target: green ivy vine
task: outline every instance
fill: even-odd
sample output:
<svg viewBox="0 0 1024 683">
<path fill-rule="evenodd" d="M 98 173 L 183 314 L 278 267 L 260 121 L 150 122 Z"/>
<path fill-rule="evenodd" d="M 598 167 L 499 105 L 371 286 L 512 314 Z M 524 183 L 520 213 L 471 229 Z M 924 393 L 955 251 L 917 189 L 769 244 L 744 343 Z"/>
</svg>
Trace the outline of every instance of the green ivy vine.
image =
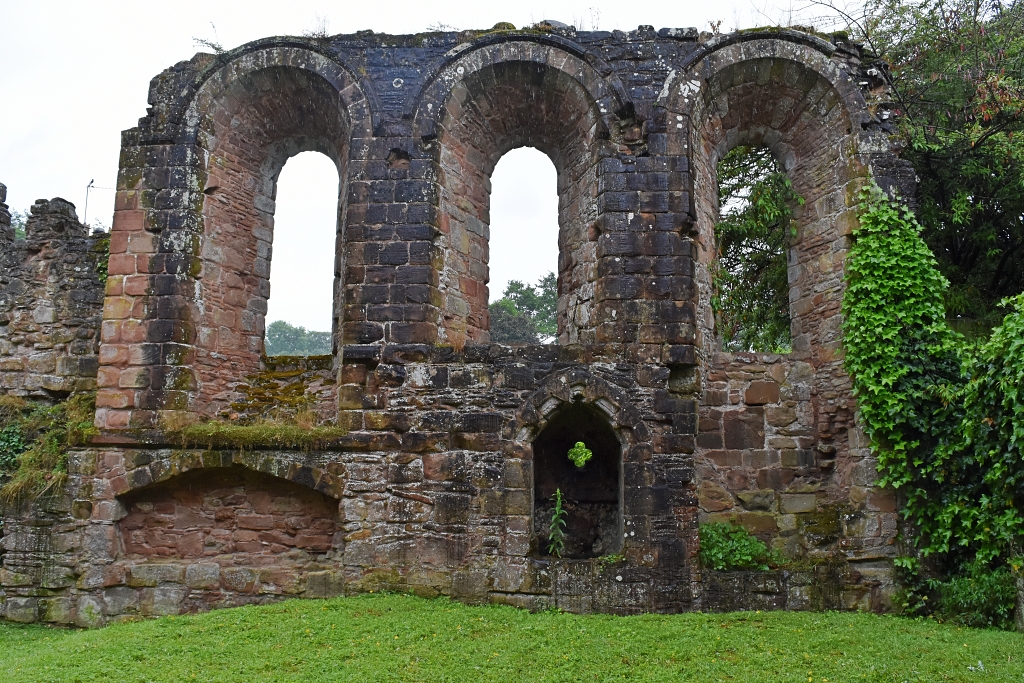
<svg viewBox="0 0 1024 683">
<path fill-rule="evenodd" d="M 977 348 L 949 328 L 942 299 L 949 284 L 938 270 L 934 256 L 920 237 L 921 227 L 907 208 L 888 199 L 881 190 L 874 186 L 863 190 L 860 221 L 847 262 L 847 290 L 843 300 L 845 367 L 851 376 L 863 423 L 878 461 L 880 485 L 894 487 L 904 498 L 903 515 L 916 527 L 914 542 L 922 555 L 942 555 L 958 567 L 975 556 L 986 563 L 1017 556 L 1024 525 L 1024 460 L 1021 456 L 1024 423 L 1024 295 L 1002 302 L 1012 310 L 986 343 Z"/>
</svg>

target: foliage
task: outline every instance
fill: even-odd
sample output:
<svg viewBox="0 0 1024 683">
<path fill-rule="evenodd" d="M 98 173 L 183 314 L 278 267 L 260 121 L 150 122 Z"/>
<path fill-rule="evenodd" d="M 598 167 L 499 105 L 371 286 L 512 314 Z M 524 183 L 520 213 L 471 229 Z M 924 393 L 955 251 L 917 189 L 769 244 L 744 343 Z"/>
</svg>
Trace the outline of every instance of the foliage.
<svg viewBox="0 0 1024 683">
<path fill-rule="evenodd" d="M 946 325 L 942 301 L 946 283 L 919 234 L 920 228 L 909 211 L 890 202 L 876 187 L 865 191 L 860 224 L 847 263 L 848 288 L 843 302 L 845 361 L 866 429 L 879 460 L 880 484 L 898 489 L 905 501 L 903 513 L 915 527 L 914 541 L 921 554 L 941 556 L 954 569 L 975 557 L 985 564 L 1008 560 L 1019 549 L 1024 527 L 1024 460 L 1020 451 L 1024 436 L 1024 337 L 1024 296 L 1005 301 L 1013 310 L 976 351 Z"/>
<path fill-rule="evenodd" d="M 501 298 L 489 305 L 491 340 L 500 343 L 536 343 L 547 342 L 557 336 L 557 278 L 551 271 L 532 286 L 517 280 L 510 281 Z"/>
<path fill-rule="evenodd" d="M 555 504 L 551 521 L 549 525 L 548 546 L 548 552 L 555 557 L 561 557 L 564 551 L 565 541 L 566 511 L 563 506 L 563 496 L 561 493 L 560 488 L 556 488 L 556 492 L 551 498 Z"/>
<path fill-rule="evenodd" d="M 1014 627 L 1014 613 L 1017 597 L 1016 578 L 1007 566 L 1003 566 L 993 569 L 985 563 L 974 562 L 967 566 L 967 573 L 945 581 L 930 581 L 930 585 L 937 595 L 936 616 L 960 625 L 982 628 L 995 627 L 1011 631 Z"/>
<path fill-rule="evenodd" d="M 7 425 L 0 429 L 0 473 L 10 472 L 17 468 L 17 457 L 28 448 L 20 422 L 16 422 Z"/>
<path fill-rule="evenodd" d="M 6 623 L 0 626 L 0 680 L 28 683 L 55 681 L 94 683 L 202 681 L 208 683 L 243 681 L 358 681 L 368 683 L 427 681 L 488 683 L 512 681 L 630 681 L 652 683 L 725 680 L 734 683 L 776 683 L 807 680 L 879 683 L 895 681 L 1020 681 L 1024 673 L 1019 634 L 962 628 L 925 619 L 918 620 L 853 612 L 791 612 L 712 614 L 579 615 L 551 610 L 535 612 L 497 605 L 469 606 L 445 599 L 426 599 L 387 593 L 323 600 L 290 601 L 114 625 L 98 630 L 57 629 Z M 968 672 L 981 659 L 987 672 Z"/>
<path fill-rule="evenodd" d="M 729 523 L 711 523 L 701 525 L 699 529 L 700 551 L 700 560 L 703 566 L 716 570 L 741 570 L 746 569 L 769 570 L 769 563 L 774 563 L 775 559 L 764 543 L 749 533 L 744 527 Z"/>
<path fill-rule="evenodd" d="M 65 401 L 52 406 L 31 403 L 22 399 L 8 396 L 0 397 L 0 457 L 1 467 L 10 477 L 0 489 L 0 501 L 11 503 L 40 496 L 52 490 L 60 490 L 67 478 L 68 449 L 83 445 L 94 432 L 93 419 L 95 408 L 95 396 L 90 393 L 74 394 Z"/>
<path fill-rule="evenodd" d="M 598 558 L 598 564 L 602 571 L 614 565 L 625 561 L 625 555 L 621 553 L 614 554 L 604 555 Z"/>
<path fill-rule="evenodd" d="M 577 468 L 581 468 L 592 458 L 593 454 L 591 450 L 586 447 L 584 442 L 576 442 L 574 446 L 568 451 L 568 457 Z"/>
<path fill-rule="evenodd" d="M 265 336 L 266 356 L 286 355 L 307 356 L 326 355 L 332 353 L 331 332 L 308 331 L 303 327 L 293 326 L 284 321 L 279 320 L 273 322 L 267 327 Z"/>
<path fill-rule="evenodd" d="M 108 278 L 108 268 L 110 252 L 110 238 L 109 234 L 96 241 L 98 242 L 93 248 L 98 254 L 95 270 L 100 281 L 105 284 Z"/>
<path fill-rule="evenodd" d="M 518 310 L 511 300 L 503 298 L 489 305 L 490 323 L 490 337 L 492 342 L 511 344 L 533 344 L 539 341 L 535 323 L 528 313 Z"/>
<path fill-rule="evenodd" d="M 718 167 L 720 220 L 715 229 L 718 258 L 713 274 L 715 293 L 713 304 L 724 349 L 736 351 L 788 352 L 790 343 L 789 291 L 786 253 L 788 244 L 793 205 L 803 204 L 803 200 L 793 191 L 791 183 L 766 147 L 737 146 L 721 160 Z"/>
<path fill-rule="evenodd" d="M 26 224 L 28 217 L 28 213 L 26 212 L 13 211 L 11 214 L 11 225 L 15 234 L 15 239 L 20 240 L 26 239 Z"/>
<path fill-rule="evenodd" d="M 209 449 L 224 448 L 250 449 L 264 447 L 290 448 L 308 450 L 326 447 L 347 434 L 347 429 L 334 425 L 312 426 L 308 424 L 290 424 L 267 421 L 244 425 L 212 421 L 182 427 L 177 433 L 182 447 L 203 446 Z"/>
<path fill-rule="evenodd" d="M 913 164 L 920 181 L 917 190 L 923 238 L 937 257 L 940 271 L 952 282 L 945 299 L 953 327 L 968 334 L 985 334 L 1000 319 L 997 302 L 1024 289 L 1024 4 L 1018 0 L 864 0 L 859 11 L 848 13 L 854 37 L 866 41 L 891 68 L 891 83 L 895 96 L 899 129 L 906 146 L 902 156 Z"/>
</svg>

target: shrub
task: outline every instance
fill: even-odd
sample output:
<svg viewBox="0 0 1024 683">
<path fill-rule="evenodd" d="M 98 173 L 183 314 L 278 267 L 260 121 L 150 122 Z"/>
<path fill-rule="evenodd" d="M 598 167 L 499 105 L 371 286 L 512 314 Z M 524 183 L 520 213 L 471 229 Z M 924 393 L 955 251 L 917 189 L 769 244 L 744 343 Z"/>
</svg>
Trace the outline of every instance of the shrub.
<svg viewBox="0 0 1024 683">
<path fill-rule="evenodd" d="M 931 581 L 931 586 L 937 597 L 936 616 L 960 625 L 979 628 L 994 627 L 1010 630 L 1014 629 L 1014 613 L 1017 595 L 1016 578 L 1007 566 L 991 570 L 984 563 L 976 562 L 968 566 L 968 573 L 945 581 Z"/>
<path fill-rule="evenodd" d="M 729 523 L 713 523 L 702 525 L 699 530 L 700 548 L 700 560 L 703 566 L 716 570 L 742 570 L 747 569 L 768 570 L 770 562 L 774 563 L 775 559 L 763 542 L 752 536 L 744 527 Z"/>
<path fill-rule="evenodd" d="M 10 503 L 42 495 L 52 490 L 58 490 L 66 483 L 68 450 L 84 444 L 89 435 L 94 433 L 93 420 L 95 408 L 95 397 L 92 393 L 75 394 L 65 401 L 52 406 L 31 403 L 12 397 L 4 397 L 0 402 L 0 419 L 4 424 L 3 433 L 7 435 L 7 456 L 24 446 L 22 450 L 14 454 L 15 460 L 7 470 L 11 477 L 0 489 L 0 500 Z"/>
</svg>

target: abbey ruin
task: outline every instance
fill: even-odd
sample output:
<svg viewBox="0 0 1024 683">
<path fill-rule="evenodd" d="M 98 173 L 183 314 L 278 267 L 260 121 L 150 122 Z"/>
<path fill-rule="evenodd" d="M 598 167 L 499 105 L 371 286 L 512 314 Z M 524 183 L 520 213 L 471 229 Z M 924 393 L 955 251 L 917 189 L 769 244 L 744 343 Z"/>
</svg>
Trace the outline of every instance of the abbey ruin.
<svg viewBox="0 0 1024 683">
<path fill-rule="evenodd" d="M 870 180 L 911 197 L 915 177 L 889 143 L 891 105 L 879 68 L 843 37 L 771 29 L 712 36 L 688 29 L 584 32 L 554 24 L 519 30 L 501 24 L 488 31 L 391 36 L 368 32 L 320 38 L 272 38 L 178 63 L 151 80 L 148 114 L 123 134 L 115 213 L 110 235 L 90 235 L 63 199 L 35 203 L 24 240 L 15 240 L 0 192 L 0 392 L 47 402 L 96 389 L 95 436 L 70 454 L 68 483 L 55 494 L 3 507 L 0 613 L 5 619 L 95 626 L 127 619 L 298 597 L 323 597 L 370 590 L 402 590 L 539 609 L 625 613 L 706 609 L 886 609 L 891 593 L 898 511 L 893 493 L 874 488 L 875 470 L 842 364 L 839 311 L 857 191 Z M 788 255 L 792 341 L 790 354 L 723 353 L 717 348 L 709 266 L 714 261 L 718 159 L 740 143 L 768 146 L 803 197 Z M 559 172 L 558 338 L 555 344 L 512 346 L 489 343 L 488 308 L 489 176 L 502 154 L 525 145 L 549 155 Z M 278 175 L 287 159 L 302 151 L 322 152 L 341 174 L 335 264 L 333 356 L 276 360 L 263 357 Z M 187 442 L 181 429 L 210 420 L 242 425 L 264 416 L 269 396 L 284 390 L 338 432 L 314 447 Z M 714 575 L 697 564 L 699 522 L 733 519 L 795 561 L 791 570 Z M 549 557 L 541 542 L 556 487 L 571 503 L 565 558 Z M 586 472 L 574 472 L 564 452 L 580 439 L 595 451 Z"/>
</svg>

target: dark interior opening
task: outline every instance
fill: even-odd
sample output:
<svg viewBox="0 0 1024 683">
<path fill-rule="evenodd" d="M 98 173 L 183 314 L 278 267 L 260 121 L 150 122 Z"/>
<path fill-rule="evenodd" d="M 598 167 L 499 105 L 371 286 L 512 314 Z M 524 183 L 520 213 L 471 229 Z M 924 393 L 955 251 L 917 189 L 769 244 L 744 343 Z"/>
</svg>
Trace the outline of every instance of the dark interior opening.
<svg viewBox="0 0 1024 683">
<path fill-rule="evenodd" d="M 582 559 L 617 553 L 621 547 L 620 500 L 621 484 L 621 447 L 616 435 L 603 415 L 595 408 L 579 401 L 560 410 L 533 442 L 534 462 L 534 504 L 533 521 L 534 555 L 548 556 L 549 527 L 555 505 L 552 498 L 557 489 L 561 489 L 566 516 L 564 559 Z M 577 441 L 583 441 L 594 456 L 580 469 L 566 456 Z"/>
</svg>

